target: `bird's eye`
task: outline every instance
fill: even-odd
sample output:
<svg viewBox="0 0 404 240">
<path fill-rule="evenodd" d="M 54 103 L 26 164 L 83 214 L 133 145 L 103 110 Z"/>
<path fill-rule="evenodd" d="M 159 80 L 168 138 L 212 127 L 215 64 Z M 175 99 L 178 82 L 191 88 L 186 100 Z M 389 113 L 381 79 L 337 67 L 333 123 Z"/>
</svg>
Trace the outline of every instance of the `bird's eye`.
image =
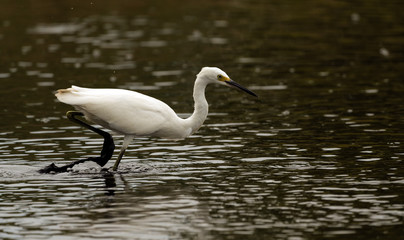
<svg viewBox="0 0 404 240">
<path fill-rule="evenodd" d="M 221 75 L 219 75 L 217 76 L 218 80 L 220 80 L 224 77 Z"/>
</svg>

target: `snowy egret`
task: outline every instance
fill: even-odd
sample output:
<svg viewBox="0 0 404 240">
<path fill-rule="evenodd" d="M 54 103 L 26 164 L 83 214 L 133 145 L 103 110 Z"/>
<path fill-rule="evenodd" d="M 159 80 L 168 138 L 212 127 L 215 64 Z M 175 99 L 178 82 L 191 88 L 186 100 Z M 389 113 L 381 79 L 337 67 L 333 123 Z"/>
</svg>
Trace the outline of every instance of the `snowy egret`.
<svg viewBox="0 0 404 240">
<path fill-rule="evenodd" d="M 225 72 L 216 67 L 204 67 L 197 75 L 195 82 L 193 91 L 194 105 L 194 110 L 192 115 L 185 119 L 178 117 L 174 110 L 162 101 L 146 95 L 133 91 L 121 89 L 102 89 L 86 88 L 75 86 L 65 89 L 58 90 L 55 95 L 59 101 L 71 105 L 85 116 L 86 119 L 103 127 L 118 133 L 124 135 L 124 140 L 117 160 L 114 165 L 113 170 L 116 171 L 121 160 L 128 146 L 135 136 L 147 136 L 158 137 L 168 139 L 182 139 L 188 137 L 200 128 L 207 116 L 208 112 L 208 104 L 205 97 L 205 89 L 208 84 L 216 83 L 237 88 L 251 95 L 256 96 L 256 94 L 232 80 Z M 80 121 L 75 121 L 85 127 L 89 128 L 88 125 Z M 74 115 L 71 111 L 69 119 L 71 120 L 75 119 Z"/>
</svg>

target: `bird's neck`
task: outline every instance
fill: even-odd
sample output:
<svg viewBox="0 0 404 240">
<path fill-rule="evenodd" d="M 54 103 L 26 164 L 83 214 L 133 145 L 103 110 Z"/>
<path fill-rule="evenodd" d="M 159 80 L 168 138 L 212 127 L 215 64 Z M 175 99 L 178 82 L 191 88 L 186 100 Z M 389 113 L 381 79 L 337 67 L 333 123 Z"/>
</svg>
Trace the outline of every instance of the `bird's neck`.
<svg viewBox="0 0 404 240">
<path fill-rule="evenodd" d="M 208 104 L 205 97 L 205 91 L 207 84 L 204 80 L 203 82 L 198 76 L 195 82 L 193 91 L 194 105 L 194 111 L 192 115 L 187 119 L 192 129 L 192 133 L 198 130 L 201 126 L 207 117 L 208 113 Z"/>
</svg>

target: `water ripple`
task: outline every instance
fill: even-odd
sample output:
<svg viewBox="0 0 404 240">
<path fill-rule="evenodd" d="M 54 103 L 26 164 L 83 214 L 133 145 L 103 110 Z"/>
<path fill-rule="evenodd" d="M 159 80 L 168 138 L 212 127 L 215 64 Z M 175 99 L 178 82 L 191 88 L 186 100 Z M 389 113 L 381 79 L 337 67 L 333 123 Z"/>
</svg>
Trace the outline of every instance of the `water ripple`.
<svg viewBox="0 0 404 240">
<path fill-rule="evenodd" d="M 123 4 L 108 3 L 44 4 L 38 1 L 34 9 L 8 0 L 2 8 L 5 21 L 0 22 L 0 39 L 3 49 L 0 77 L 2 85 L 0 140 L 0 239 L 11 239 L 261 239 L 395 239 L 401 237 L 404 213 L 403 194 L 402 87 L 400 72 L 402 60 L 402 27 L 396 23 L 400 19 L 395 1 L 376 6 L 373 2 L 358 5 L 354 12 L 346 12 L 352 7 L 345 3 L 317 5 L 310 1 L 304 2 L 307 11 L 302 13 L 299 1 L 268 5 L 266 1 L 219 3 L 186 1 L 178 8 L 171 7 L 171 1 L 150 4 L 128 1 Z M 135 139 L 125 155 L 118 172 L 107 171 L 92 162 L 80 164 L 62 174 L 39 174 L 37 170 L 52 163 L 62 165 L 81 158 L 100 155 L 102 140 L 98 135 L 73 124 L 63 116 L 71 107 L 56 103 L 52 91 L 74 84 L 92 87 L 107 87 L 132 89 L 148 93 L 166 102 L 184 117 L 189 117 L 192 109 L 192 77 L 205 64 L 222 65 L 239 82 L 257 92 L 260 98 L 251 98 L 228 89 L 209 87 L 207 93 L 211 111 L 205 125 L 192 137 L 176 142 L 143 137 Z M 112 168 L 123 137 L 115 136 L 117 148 L 113 157 L 104 168 Z M 328 31 L 316 31 L 319 21 L 329 24 Z M 377 24 L 369 24 L 367 12 L 377 15 Z M 374 39 L 386 46 L 378 46 L 362 39 Z"/>
</svg>

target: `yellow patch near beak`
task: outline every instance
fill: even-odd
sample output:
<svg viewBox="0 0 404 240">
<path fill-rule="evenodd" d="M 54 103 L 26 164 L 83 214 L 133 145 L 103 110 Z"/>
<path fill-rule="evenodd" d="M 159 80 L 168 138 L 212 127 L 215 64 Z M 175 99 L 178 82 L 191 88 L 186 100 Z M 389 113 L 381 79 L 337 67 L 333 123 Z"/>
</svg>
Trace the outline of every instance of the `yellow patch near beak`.
<svg viewBox="0 0 404 240">
<path fill-rule="evenodd" d="M 219 81 L 226 82 L 231 81 L 231 79 L 227 77 L 222 75 L 218 75 L 217 78 Z"/>
</svg>

